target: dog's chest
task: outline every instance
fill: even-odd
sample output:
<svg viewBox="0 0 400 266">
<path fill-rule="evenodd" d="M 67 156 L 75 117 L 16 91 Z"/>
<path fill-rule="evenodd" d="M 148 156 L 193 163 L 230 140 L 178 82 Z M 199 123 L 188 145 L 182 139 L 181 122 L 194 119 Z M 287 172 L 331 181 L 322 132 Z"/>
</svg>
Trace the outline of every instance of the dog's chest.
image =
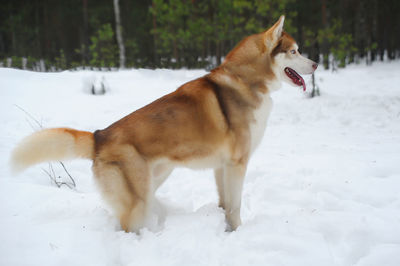
<svg viewBox="0 0 400 266">
<path fill-rule="evenodd" d="M 261 141 L 264 134 L 267 123 L 268 118 L 270 113 L 272 109 L 273 102 L 269 94 L 267 94 L 263 96 L 263 97 L 261 105 L 254 111 L 253 115 L 254 119 L 251 121 L 250 125 L 251 147 L 251 153 L 255 150 Z"/>
</svg>

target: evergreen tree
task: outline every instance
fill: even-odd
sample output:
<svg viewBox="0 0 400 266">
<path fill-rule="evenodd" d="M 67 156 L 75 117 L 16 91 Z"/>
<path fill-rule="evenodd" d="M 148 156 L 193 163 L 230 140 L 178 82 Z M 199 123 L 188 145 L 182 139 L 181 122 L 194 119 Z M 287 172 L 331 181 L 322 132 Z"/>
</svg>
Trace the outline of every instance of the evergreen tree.
<svg viewBox="0 0 400 266">
<path fill-rule="evenodd" d="M 282 14 L 286 15 L 285 30 L 295 37 L 303 51 L 311 58 L 318 61 L 320 54 L 327 69 L 333 66 L 343 67 L 350 62 L 360 62 L 362 58 L 369 64 L 376 60 L 393 59 L 400 57 L 400 20 L 397 15 L 400 11 L 400 2 L 395 0 L 380 1 L 376 0 L 340 0 L 336 1 L 318 0 L 160 0 L 119 0 L 121 25 L 117 25 L 113 1 L 105 0 L 90 1 L 86 0 L 54 1 L 6 0 L 0 6 L 0 11 L 3 15 L 0 20 L 0 61 L 4 65 L 32 68 L 39 64 L 45 64 L 47 69 L 58 68 L 67 68 L 87 65 L 109 67 L 123 65 L 120 57 L 125 53 L 125 65 L 131 67 L 212 67 L 221 62 L 228 51 L 245 36 L 265 30 Z M 118 42 L 117 29 L 123 29 L 123 41 Z M 22 63 L 22 58 L 27 58 L 27 62 Z M 125 49 L 121 49 L 123 43 Z"/>
</svg>

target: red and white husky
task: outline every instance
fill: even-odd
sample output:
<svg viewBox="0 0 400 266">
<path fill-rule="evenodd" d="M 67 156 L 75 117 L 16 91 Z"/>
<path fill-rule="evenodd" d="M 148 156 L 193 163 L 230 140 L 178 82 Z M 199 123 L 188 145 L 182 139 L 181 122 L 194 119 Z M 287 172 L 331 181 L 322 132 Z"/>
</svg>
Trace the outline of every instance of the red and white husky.
<svg viewBox="0 0 400 266">
<path fill-rule="evenodd" d="M 240 213 L 242 188 L 247 166 L 250 156 L 262 139 L 272 104 L 270 93 L 280 87 L 282 81 L 297 86 L 306 86 L 300 74 L 312 74 L 317 67 L 316 63 L 300 55 L 295 40 L 283 30 L 284 16 L 279 19 L 269 30 L 244 38 L 227 56 L 223 63 L 206 75 L 182 85 L 175 91 L 130 114 L 106 128 L 93 133 L 66 128 L 46 129 L 35 133 L 23 140 L 15 149 L 12 155 L 12 167 L 17 171 L 39 162 L 70 159 L 79 157 L 93 160 L 93 172 L 102 194 L 112 207 L 120 221 L 121 227 L 126 231 L 136 231 L 145 225 L 146 218 L 156 190 L 165 180 L 175 167 L 206 168 L 213 168 L 219 195 L 219 206 L 225 210 L 228 225 L 233 231 L 241 224 Z"/>
</svg>

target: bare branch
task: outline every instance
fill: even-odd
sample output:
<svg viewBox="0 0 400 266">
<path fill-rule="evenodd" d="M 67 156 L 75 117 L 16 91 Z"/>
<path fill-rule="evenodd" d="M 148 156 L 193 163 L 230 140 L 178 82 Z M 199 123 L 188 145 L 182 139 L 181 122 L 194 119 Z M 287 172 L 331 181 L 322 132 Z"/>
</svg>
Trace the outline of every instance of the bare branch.
<svg viewBox="0 0 400 266">
<path fill-rule="evenodd" d="M 41 123 L 28 112 L 21 107 L 16 104 L 14 104 L 15 106 L 23 112 L 32 120 L 39 126 L 39 128 L 43 129 L 42 123 Z M 31 126 L 32 127 L 33 127 L 31 123 L 28 120 L 28 122 Z"/>
<path fill-rule="evenodd" d="M 71 180 L 72 182 L 73 187 L 75 188 L 76 186 L 75 180 L 74 179 L 70 174 L 66 168 L 63 162 L 59 161 L 59 163 L 60 163 L 64 170 L 67 174 Z"/>
<path fill-rule="evenodd" d="M 59 188 L 64 185 L 71 189 L 75 189 L 76 188 L 76 184 L 74 180 L 65 167 L 61 161 L 60 164 L 61 164 L 68 175 L 72 182 L 60 181 L 58 181 L 58 179 L 62 179 L 62 177 L 56 175 L 53 165 L 50 162 L 49 165 L 49 170 L 43 169 L 42 167 L 42 169 L 49 177 L 52 182 Z"/>
<path fill-rule="evenodd" d="M 57 177 L 53 166 L 51 162 L 49 162 L 49 170 L 43 169 L 42 170 L 49 176 L 51 181 L 59 188 L 64 185 L 71 189 L 75 189 L 76 187 L 76 183 L 74 179 L 69 172 L 65 166 L 63 162 L 59 161 L 59 162 L 71 181 L 71 182 L 58 181 L 57 178 L 62 179 L 61 175 Z M 44 128 L 42 124 L 42 122 L 40 122 L 28 112 L 25 109 L 15 104 L 14 105 L 28 116 L 28 118 L 26 118 L 27 123 L 31 126 L 33 130 L 37 130 L 34 126 L 31 121 L 34 121 L 40 129 Z"/>
</svg>

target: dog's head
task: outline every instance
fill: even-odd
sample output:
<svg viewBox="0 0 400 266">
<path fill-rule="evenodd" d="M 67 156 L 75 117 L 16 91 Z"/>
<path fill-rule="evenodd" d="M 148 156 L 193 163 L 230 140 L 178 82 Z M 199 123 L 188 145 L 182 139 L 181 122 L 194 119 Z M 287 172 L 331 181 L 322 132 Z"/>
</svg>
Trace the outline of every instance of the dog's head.
<svg viewBox="0 0 400 266">
<path fill-rule="evenodd" d="M 241 41 L 227 56 L 222 66 L 230 71 L 240 77 L 243 82 L 252 85 L 262 84 L 260 82 L 271 82 L 275 80 L 284 81 L 294 86 L 301 86 L 305 89 L 305 83 L 301 75 L 304 74 L 312 74 L 318 66 L 315 62 L 304 57 L 298 52 L 298 46 L 293 38 L 287 33 L 283 31 L 284 19 L 282 15 L 279 20 L 269 29 L 261 33 L 252 35 Z"/>
<path fill-rule="evenodd" d="M 270 56 L 274 66 L 273 69 L 276 77 L 294 86 L 303 86 L 304 90 L 306 89 L 305 83 L 301 75 L 306 74 L 311 74 L 318 68 L 318 64 L 311 60 L 301 55 L 298 50 L 298 46 L 294 39 L 287 33 L 283 31 L 284 16 L 281 16 L 279 20 L 268 30 L 265 33 L 265 41 L 269 51 L 270 51 Z"/>
</svg>

